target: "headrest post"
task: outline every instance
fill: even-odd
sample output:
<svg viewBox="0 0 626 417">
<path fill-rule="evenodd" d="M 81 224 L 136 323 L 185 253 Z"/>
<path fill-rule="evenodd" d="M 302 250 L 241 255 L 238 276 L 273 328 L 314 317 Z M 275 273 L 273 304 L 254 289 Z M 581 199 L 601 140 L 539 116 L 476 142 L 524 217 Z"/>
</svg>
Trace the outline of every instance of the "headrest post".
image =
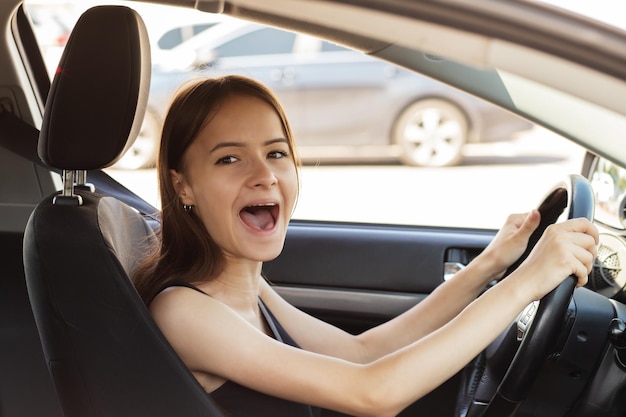
<svg viewBox="0 0 626 417">
<path fill-rule="evenodd" d="M 82 205 L 83 203 L 82 196 L 74 194 L 74 180 L 76 173 L 74 170 L 62 170 L 63 189 L 60 195 L 55 196 L 53 200 L 53 204 L 58 205 Z"/>
<path fill-rule="evenodd" d="M 76 170 L 75 173 L 75 184 L 74 189 L 75 191 L 79 190 L 83 190 L 89 192 L 94 192 L 95 188 L 93 184 L 87 183 L 87 170 Z"/>
</svg>

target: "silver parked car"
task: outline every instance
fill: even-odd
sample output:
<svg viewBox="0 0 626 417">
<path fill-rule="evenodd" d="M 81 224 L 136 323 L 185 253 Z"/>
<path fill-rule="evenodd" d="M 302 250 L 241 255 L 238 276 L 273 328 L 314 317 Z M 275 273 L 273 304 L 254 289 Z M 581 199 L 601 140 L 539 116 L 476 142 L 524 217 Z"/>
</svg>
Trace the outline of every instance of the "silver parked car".
<svg viewBox="0 0 626 417">
<path fill-rule="evenodd" d="M 143 168 L 152 166 L 155 161 L 160 122 L 173 93 L 182 83 L 193 78 L 232 73 L 245 74 L 263 82 L 275 91 L 287 110 L 304 162 L 399 160 L 410 166 L 451 166 L 461 161 L 465 144 L 509 140 L 517 133 L 531 128 L 532 124 L 497 107 L 424 76 L 413 73 L 398 66 L 314 37 L 241 21 L 232 20 L 215 25 L 173 48 L 159 52 L 154 63 L 149 104 L 142 135 L 116 167 L 123 168 Z M 437 56 L 422 56 L 427 60 L 438 61 Z"/>
</svg>

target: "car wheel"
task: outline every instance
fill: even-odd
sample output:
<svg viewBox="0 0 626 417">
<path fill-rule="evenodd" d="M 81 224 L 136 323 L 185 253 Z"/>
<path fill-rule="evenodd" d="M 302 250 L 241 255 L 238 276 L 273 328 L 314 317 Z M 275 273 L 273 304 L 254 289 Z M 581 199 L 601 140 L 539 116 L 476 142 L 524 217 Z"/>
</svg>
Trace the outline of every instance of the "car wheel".
<svg viewBox="0 0 626 417">
<path fill-rule="evenodd" d="M 460 161 L 463 147 L 467 141 L 468 135 L 468 121 L 463 111 L 450 102 L 440 99 L 424 99 L 409 105 L 399 116 L 393 128 L 392 138 L 394 144 L 400 145 L 402 151 L 401 158 L 404 163 L 411 166 L 438 167 L 454 165 Z"/>
<path fill-rule="evenodd" d="M 133 145 L 129 148 L 121 159 L 113 165 L 113 168 L 129 170 L 150 168 L 155 166 L 158 150 L 160 131 L 160 124 L 156 116 L 151 111 L 146 111 L 142 124 L 141 129 Z"/>
</svg>

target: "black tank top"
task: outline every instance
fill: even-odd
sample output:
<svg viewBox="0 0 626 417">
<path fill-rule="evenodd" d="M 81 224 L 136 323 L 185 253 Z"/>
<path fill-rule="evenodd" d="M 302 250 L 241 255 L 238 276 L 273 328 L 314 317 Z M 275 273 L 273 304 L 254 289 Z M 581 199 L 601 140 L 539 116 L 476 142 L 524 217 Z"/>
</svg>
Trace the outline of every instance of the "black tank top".
<svg viewBox="0 0 626 417">
<path fill-rule="evenodd" d="M 209 394 L 227 417 L 313 417 L 319 415 L 319 410 L 308 405 L 297 403 L 268 395 L 248 388 L 229 380 Z M 275 339 L 291 346 L 299 348 L 297 344 L 289 335 L 259 297 L 259 307 Z M 171 286 L 182 286 L 190 288 L 207 295 L 204 291 L 188 283 L 176 281 L 167 285 L 164 289 Z"/>
</svg>

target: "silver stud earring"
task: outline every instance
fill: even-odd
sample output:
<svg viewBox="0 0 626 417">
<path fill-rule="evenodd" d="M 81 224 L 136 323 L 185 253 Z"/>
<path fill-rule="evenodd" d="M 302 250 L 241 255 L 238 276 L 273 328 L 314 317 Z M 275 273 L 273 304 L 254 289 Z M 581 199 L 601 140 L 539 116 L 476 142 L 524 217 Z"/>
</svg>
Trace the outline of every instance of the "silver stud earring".
<svg viewBox="0 0 626 417">
<path fill-rule="evenodd" d="M 193 206 L 191 205 L 189 205 L 183 204 L 183 208 L 185 212 L 191 212 Z"/>
</svg>

